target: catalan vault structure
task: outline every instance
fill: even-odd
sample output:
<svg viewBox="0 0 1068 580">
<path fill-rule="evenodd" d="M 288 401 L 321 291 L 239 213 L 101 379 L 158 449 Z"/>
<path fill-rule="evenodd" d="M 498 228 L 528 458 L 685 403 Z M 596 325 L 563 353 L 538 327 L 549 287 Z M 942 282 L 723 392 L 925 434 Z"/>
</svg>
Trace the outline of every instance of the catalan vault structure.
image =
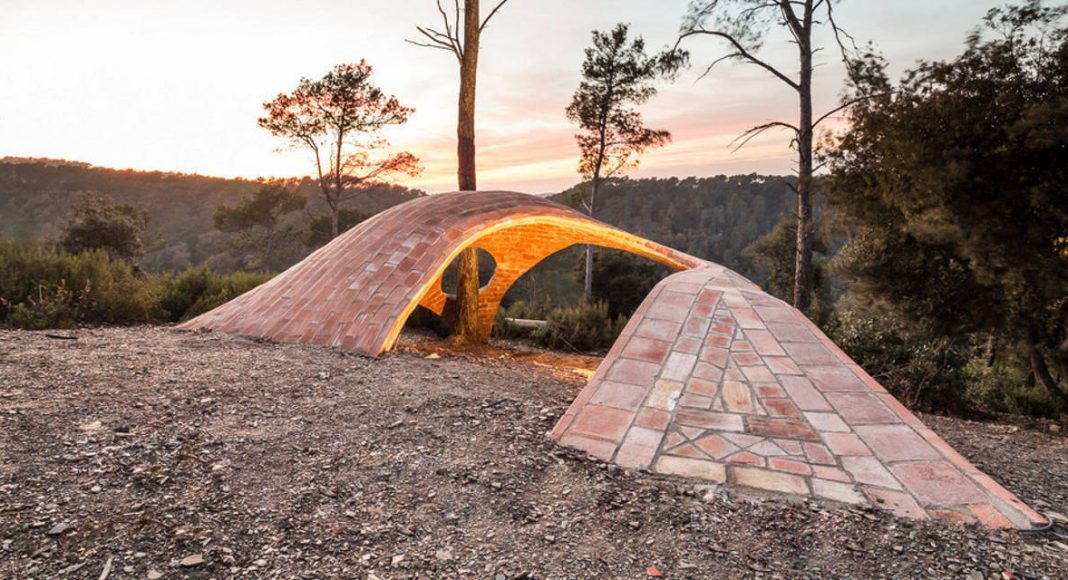
<svg viewBox="0 0 1068 580">
<path fill-rule="evenodd" d="M 286 342 L 327 345 L 377 355 L 393 347 L 406 320 L 418 304 L 442 314 L 451 299 L 440 286 L 445 269 L 463 249 L 477 246 L 496 260 L 494 276 L 479 292 L 481 331 L 487 335 L 503 295 L 518 278 L 545 257 L 574 244 L 593 244 L 632 252 L 680 270 L 661 281 L 638 308 L 594 376 L 548 435 L 562 444 L 629 468 L 696 480 L 878 507 L 905 517 L 976 521 L 992 527 L 1039 528 L 1049 521 L 961 456 L 881 387 L 802 314 L 730 270 L 614 228 L 540 197 L 512 192 L 462 192 L 422 197 L 389 209 L 351 229 L 282 274 L 230 302 L 181 325 L 185 329 L 207 329 Z"/>
</svg>

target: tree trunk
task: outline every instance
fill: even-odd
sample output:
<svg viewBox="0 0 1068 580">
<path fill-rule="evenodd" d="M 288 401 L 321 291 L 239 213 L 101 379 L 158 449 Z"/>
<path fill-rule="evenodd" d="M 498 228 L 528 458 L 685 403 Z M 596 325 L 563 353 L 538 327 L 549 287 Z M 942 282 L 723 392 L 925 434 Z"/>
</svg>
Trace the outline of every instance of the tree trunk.
<svg viewBox="0 0 1068 580">
<path fill-rule="evenodd" d="M 339 234 L 339 208 L 331 207 L 331 239 L 336 238 Z"/>
<path fill-rule="evenodd" d="M 1064 408 L 1068 408 L 1068 394 L 1061 390 L 1051 375 L 1049 371 L 1044 358 L 1038 346 L 1033 342 L 1029 342 L 1028 346 L 1030 359 L 1030 363 L 1034 377 L 1044 388 L 1050 396 Z"/>
<path fill-rule="evenodd" d="M 592 287 L 593 265 L 593 253 L 592 246 L 588 244 L 585 247 L 585 266 L 584 289 L 584 301 L 586 305 L 592 304 Z M 590 200 L 588 206 L 588 215 L 592 218 L 594 214 L 594 205 L 599 186 L 599 178 L 595 174 L 591 187 L 591 191 Z"/>
<path fill-rule="evenodd" d="M 813 287 L 812 252 L 812 199 L 813 149 L 812 74 L 811 25 L 811 10 L 808 10 L 805 18 L 804 35 L 799 38 L 800 62 L 798 89 L 800 101 L 800 115 L 798 127 L 798 151 L 797 214 L 798 218 L 797 231 L 793 306 L 806 314 L 811 306 Z"/>
<path fill-rule="evenodd" d="M 463 53 L 460 64 L 460 87 L 458 103 L 457 147 L 458 163 L 458 183 L 460 191 L 473 191 L 477 190 L 475 154 L 475 131 L 474 126 L 477 62 L 479 47 L 479 0 L 465 0 Z M 457 301 L 457 340 L 466 343 L 479 343 L 484 341 L 479 332 L 478 307 L 479 276 L 477 254 L 473 247 L 460 252 L 459 277 L 456 297 Z"/>
</svg>

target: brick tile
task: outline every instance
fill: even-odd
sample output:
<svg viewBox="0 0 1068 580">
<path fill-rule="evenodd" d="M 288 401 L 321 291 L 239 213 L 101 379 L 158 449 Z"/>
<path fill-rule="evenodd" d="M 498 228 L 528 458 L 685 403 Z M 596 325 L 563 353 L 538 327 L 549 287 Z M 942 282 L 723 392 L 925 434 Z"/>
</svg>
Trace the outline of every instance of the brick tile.
<svg viewBox="0 0 1068 580">
<path fill-rule="evenodd" d="M 826 465 L 836 465 L 835 459 L 831 452 L 823 445 L 816 443 L 804 443 L 803 447 L 805 455 L 811 463 Z"/>
<path fill-rule="evenodd" d="M 654 378 L 660 370 L 661 366 L 657 364 L 626 359 L 617 359 L 607 374 L 607 378 L 616 382 L 646 386 L 654 383 Z"/>
<path fill-rule="evenodd" d="M 713 400 L 712 398 L 694 394 L 684 393 L 681 396 L 678 402 L 679 406 L 691 408 L 708 409 L 711 407 Z"/>
<path fill-rule="evenodd" d="M 1011 529 L 1015 527 L 1005 516 L 992 505 L 987 502 L 982 504 L 976 504 L 968 506 L 971 511 L 975 514 L 980 523 L 990 528 L 1003 529 Z"/>
<path fill-rule="evenodd" d="M 657 461 L 655 470 L 662 474 L 696 478 L 721 483 L 726 481 L 725 465 L 706 460 L 667 456 L 661 456 Z"/>
<path fill-rule="evenodd" d="M 783 456 L 787 453 L 771 440 L 765 439 L 749 447 L 748 450 L 758 455 L 766 457 Z"/>
<path fill-rule="evenodd" d="M 799 495 L 809 495 L 808 486 L 804 478 L 796 475 L 745 466 L 735 465 L 731 467 L 732 480 L 738 485 L 771 491 Z"/>
<path fill-rule="evenodd" d="M 681 336 L 676 342 L 672 350 L 676 352 L 694 355 L 698 354 L 702 348 L 702 341 L 698 338 L 690 336 Z"/>
<path fill-rule="evenodd" d="M 727 463 L 751 465 L 761 467 L 765 467 L 765 459 L 747 451 L 740 451 L 727 457 L 726 459 Z"/>
<path fill-rule="evenodd" d="M 717 460 L 738 451 L 738 447 L 718 435 L 710 435 L 697 440 L 693 443 L 709 456 Z"/>
<path fill-rule="evenodd" d="M 790 401 L 786 399 L 764 399 L 763 403 L 769 414 L 775 416 L 798 418 L 802 416 L 797 407 Z"/>
<path fill-rule="evenodd" d="M 746 448 L 754 445 L 764 440 L 765 438 L 741 433 L 723 433 L 723 437 L 727 439 L 736 445 L 741 448 Z"/>
<path fill-rule="evenodd" d="M 843 455 L 860 456 L 872 455 L 872 451 L 864 444 L 858 436 L 852 433 L 825 433 L 823 436 L 824 441 L 829 449 L 836 455 L 843 456 Z"/>
<path fill-rule="evenodd" d="M 744 383 L 732 381 L 724 381 L 722 384 L 722 397 L 726 411 L 741 413 L 749 413 L 753 412 L 753 404 L 748 386 Z"/>
<path fill-rule="evenodd" d="M 637 409 L 645 398 L 648 391 L 648 387 L 604 381 L 598 387 L 590 402 L 594 404 L 618 408 L 632 411 Z"/>
<path fill-rule="evenodd" d="M 652 461 L 663 437 L 664 432 L 635 426 L 628 431 L 616 455 L 615 462 L 623 467 L 633 469 L 643 469 L 648 467 Z"/>
<path fill-rule="evenodd" d="M 745 332 L 747 338 L 752 344 L 757 353 L 766 356 L 784 356 L 786 353 L 772 334 L 765 330 L 757 330 L 753 329 Z"/>
<path fill-rule="evenodd" d="M 770 418 L 755 416 L 748 416 L 747 421 L 749 432 L 754 434 L 769 437 L 795 439 L 813 441 L 818 441 L 819 437 L 808 424 L 781 418 Z"/>
<path fill-rule="evenodd" d="M 842 467 L 859 483 L 875 485 L 885 488 L 898 490 L 902 489 L 901 485 L 883 465 L 878 459 L 868 456 L 846 456 L 841 458 Z"/>
<path fill-rule="evenodd" d="M 633 417 L 633 413 L 618 409 L 588 404 L 579 412 L 572 424 L 570 431 L 578 434 L 609 439 L 615 441 L 621 440 Z"/>
<path fill-rule="evenodd" d="M 785 342 L 781 344 L 790 357 L 800 366 L 828 366 L 840 364 L 840 362 L 834 354 L 820 343 L 797 343 Z"/>
<path fill-rule="evenodd" d="M 655 319 L 673 322 L 681 324 L 685 320 L 689 313 L 689 308 L 686 306 L 679 306 L 660 301 L 658 300 L 651 305 L 645 315 L 646 319 Z"/>
<path fill-rule="evenodd" d="M 957 522 L 966 524 L 976 522 L 973 512 L 964 508 L 957 509 L 945 508 L 926 508 L 926 513 L 933 519 L 951 522 Z M 963 513 L 966 509 L 967 513 Z"/>
<path fill-rule="evenodd" d="M 889 511 L 899 517 L 905 517 L 913 519 L 928 519 L 928 515 L 919 505 L 911 495 L 901 492 L 863 486 L 862 489 L 872 505 L 878 508 Z"/>
<path fill-rule="evenodd" d="M 662 378 L 679 381 L 685 381 L 689 379 L 697 359 L 696 355 L 677 352 L 671 352 L 663 366 L 661 373 Z"/>
<path fill-rule="evenodd" d="M 764 384 L 754 384 L 753 386 L 758 396 L 763 399 L 770 398 L 784 398 L 787 396 L 785 391 L 776 383 L 768 383 Z"/>
<path fill-rule="evenodd" d="M 895 461 L 937 459 L 942 459 L 941 455 L 913 430 L 907 426 L 898 425 L 861 426 L 855 428 L 856 432 L 865 443 L 873 450 L 876 455 L 885 461 Z"/>
<path fill-rule="evenodd" d="M 668 321 L 649 319 L 642 319 L 635 332 L 635 336 L 667 341 L 672 342 L 676 339 L 681 328 L 681 323 Z"/>
<path fill-rule="evenodd" d="M 646 400 L 645 405 L 652 408 L 669 411 L 674 409 L 683 389 L 683 384 L 678 382 L 665 380 L 657 380 L 649 394 Z"/>
<path fill-rule="evenodd" d="M 635 420 L 635 425 L 662 431 L 666 429 L 670 422 L 671 414 L 665 411 L 653 408 L 643 407 L 639 411 Z"/>
<path fill-rule="evenodd" d="M 805 367 L 804 372 L 818 389 L 823 392 L 838 391 L 852 391 L 869 392 L 869 388 L 844 365 L 829 367 Z"/>
<path fill-rule="evenodd" d="M 773 439 L 776 445 L 790 455 L 801 455 L 803 452 L 802 445 L 800 441 L 785 439 Z"/>
<path fill-rule="evenodd" d="M 701 360 L 715 365 L 720 367 L 720 369 L 726 369 L 727 363 L 727 356 L 730 351 L 725 348 L 721 348 L 714 346 L 706 346 L 701 352 Z"/>
<path fill-rule="evenodd" d="M 711 398 L 715 396 L 718 391 L 718 387 L 717 383 L 697 378 L 693 378 L 687 383 L 686 392 Z"/>
<path fill-rule="evenodd" d="M 876 395 L 869 393 L 844 393 L 833 392 L 824 394 L 826 398 L 848 424 L 855 426 L 860 425 L 885 424 L 900 423 L 898 416 L 887 408 Z"/>
<path fill-rule="evenodd" d="M 811 412 L 807 412 L 803 415 L 815 429 L 822 432 L 849 432 L 850 428 L 845 423 L 838 414 L 834 413 Z"/>
<path fill-rule="evenodd" d="M 793 459 L 781 457 L 772 457 L 768 459 L 768 467 L 775 470 L 801 475 L 808 475 L 812 474 L 812 468 L 804 462 Z"/>
<path fill-rule="evenodd" d="M 732 337 L 728 335 L 719 335 L 709 334 L 705 339 L 705 345 L 708 346 L 726 349 L 731 345 Z"/>
<path fill-rule="evenodd" d="M 763 365 L 763 361 L 760 356 L 752 352 L 737 352 L 731 354 L 731 358 L 736 365 L 740 366 L 748 366 Z"/>
<path fill-rule="evenodd" d="M 754 310 L 743 308 L 735 308 L 730 311 L 740 327 L 744 329 L 764 329 L 765 327 L 763 321 L 759 318 Z"/>
<path fill-rule="evenodd" d="M 794 376 L 783 376 L 779 379 L 782 386 L 798 406 L 801 409 L 805 411 L 831 411 L 833 409 L 823 396 L 819 393 L 808 379 L 804 377 Z"/>
<path fill-rule="evenodd" d="M 670 351 L 672 346 L 670 342 L 634 336 L 627 343 L 621 353 L 622 357 L 655 363 L 663 363 L 666 359 Z"/>
<path fill-rule="evenodd" d="M 767 329 L 781 342 L 816 342 L 817 338 L 808 329 L 805 325 L 796 323 L 774 322 L 767 322 Z"/>
<path fill-rule="evenodd" d="M 943 461 L 932 461 L 930 462 L 902 463 L 891 466 L 890 469 L 898 479 L 917 499 L 923 505 L 954 505 L 986 502 L 986 496 L 968 479 L 950 464 Z"/>
<path fill-rule="evenodd" d="M 814 477 L 827 480 L 849 483 L 853 481 L 852 480 L 848 473 L 838 468 L 824 465 L 813 465 L 812 468 Z"/>
<path fill-rule="evenodd" d="M 764 362 L 775 375 L 802 375 L 803 371 L 790 359 L 786 357 L 769 356 L 763 358 Z"/>
<path fill-rule="evenodd" d="M 692 373 L 692 377 L 702 380 L 717 383 L 723 380 L 724 371 L 706 362 L 697 362 Z"/>
<path fill-rule="evenodd" d="M 706 429 L 712 429 L 724 431 L 744 431 L 742 416 L 723 413 L 691 409 L 679 409 L 676 414 L 676 421 L 681 424 L 698 427 Z"/>
<path fill-rule="evenodd" d="M 848 504 L 863 504 L 867 503 L 864 497 L 856 489 L 852 484 L 844 483 L 813 478 L 811 481 L 812 491 L 815 496 L 830 500 Z"/>
<path fill-rule="evenodd" d="M 768 322 L 790 322 L 798 320 L 801 315 L 795 310 L 788 306 L 756 306 L 755 309 L 763 321 Z"/>
<path fill-rule="evenodd" d="M 765 366 L 761 365 L 762 366 L 750 366 L 742 367 L 741 369 L 747 380 L 754 383 L 761 382 L 775 382 L 775 376 Z"/>
<path fill-rule="evenodd" d="M 593 456 L 605 461 L 610 461 L 617 447 L 617 443 L 599 439 L 587 437 L 570 432 L 559 439 L 561 444 L 581 450 Z"/>
<path fill-rule="evenodd" d="M 705 316 L 691 314 L 686 320 L 683 329 L 683 334 L 702 338 L 706 335 L 711 322 L 711 319 Z"/>
</svg>

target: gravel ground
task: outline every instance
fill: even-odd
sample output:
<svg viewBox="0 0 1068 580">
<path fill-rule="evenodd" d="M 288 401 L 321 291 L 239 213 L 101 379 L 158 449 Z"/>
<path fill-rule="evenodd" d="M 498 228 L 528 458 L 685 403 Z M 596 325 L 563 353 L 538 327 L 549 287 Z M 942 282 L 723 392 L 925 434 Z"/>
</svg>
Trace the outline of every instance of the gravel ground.
<svg viewBox="0 0 1068 580">
<path fill-rule="evenodd" d="M 560 448 L 544 436 L 584 383 L 571 359 L 494 349 L 472 356 L 429 355 L 425 340 L 377 360 L 326 348 L 271 344 L 214 334 L 191 334 L 158 327 L 74 331 L 75 341 L 52 338 L 43 333 L 0 331 L 0 578 L 503 578 L 940 577 L 993 578 L 1068 577 L 1068 453 L 1066 439 L 1008 426 L 926 417 L 948 441 L 1027 501 L 1061 520 L 1051 531 L 1027 535 L 938 522 L 914 522 L 842 506 L 748 496 L 626 472 Z"/>
</svg>

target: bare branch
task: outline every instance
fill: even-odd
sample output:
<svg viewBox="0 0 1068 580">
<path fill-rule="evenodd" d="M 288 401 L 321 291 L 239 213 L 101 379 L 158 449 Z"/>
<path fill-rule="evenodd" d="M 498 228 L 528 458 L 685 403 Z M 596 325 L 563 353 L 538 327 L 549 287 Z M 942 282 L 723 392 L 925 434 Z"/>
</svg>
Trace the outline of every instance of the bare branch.
<svg viewBox="0 0 1068 580">
<path fill-rule="evenodd" d="M 751 140 L 769 129 L 778 127 L 788 129 L 794 132 L 795 138 L 799 133 L 798 128 L 788 123 L 779 121 L 773 121 L 771 122 L 756 126 L 749 129 L 730 142 L 731 152 L 736 152 L 747 144 Z"/>
<path fill-rule="evenodd" d="M 864 95 L 854 98 L 827 112 L 814 121 L 812 125 L 813 129 L 823 121 L 835 114 L 865 100 L 882 96 L 893 94 L 884 92 Z"/>
<path fill-rule="evenodd" d="M 490 20 L 498 11 L 508 0 L 501 0 L 490 12 L 483 21 L 479 27 L 480 32 L 486 27 Z"/>
<path fill-rule="evenodd" d="M 799 84 L 771 65 L 753 55 L 735 38 L 730 34 L 721 31 L 709 30 L 702 28 L 698 28 L 689 30 L 681 34 L 676 43 L 675 49 L 677 49 L 682 40 L 688 37 L 700 34 L 713 36 L 725 39 L 732 44 L 739 56 L 752 64 L 756 65 L 763 68 L 795 90 L 799 90 Z"/>
<path fill-rule="evenodd" d="M 703 79 L 710 73 L 714 66 L 723 61 L 732 59 L 733 58 L 740 58 L 744 56 L 740 53 L 734 52 L 714 60 L 711 64 L 709 64 L 706 68 L 698 77 L 694 82 L 694 84 Z"/>
</svg>

